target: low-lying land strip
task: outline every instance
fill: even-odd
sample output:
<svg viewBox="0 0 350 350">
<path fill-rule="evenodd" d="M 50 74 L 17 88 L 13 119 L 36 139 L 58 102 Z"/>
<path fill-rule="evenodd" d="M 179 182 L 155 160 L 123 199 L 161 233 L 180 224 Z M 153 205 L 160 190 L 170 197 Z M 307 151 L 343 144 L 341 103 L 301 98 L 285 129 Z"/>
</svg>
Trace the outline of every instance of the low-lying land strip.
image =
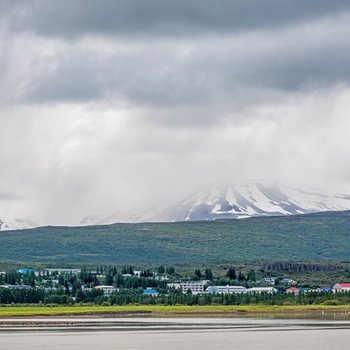
<svg viewBox="0 0 350 350">
<path fill-rule="evenodd" d="M 24 316 L 81 316 L 104 317 L 139 316 L 143 315 L 152 316 L 182 316 L 227 315 L 263 313 L 313 313 L 317 312 L 322 313 L 330 312 L 337 313 L 346 313 L 350 314 L 350 304 L 333 306 L 323 305 L 304 305 L 282 306 L 260 305 L 228 306 L 219 305 L 201 306 L 193 306 L 177 305 L 173 306 L 155 305 L 146 306 L 142 305 L 112 306 L 60 306 L 56 307 L 20 306 L 16 306 L 0 307 L 0 318 Z"/>
</svg>

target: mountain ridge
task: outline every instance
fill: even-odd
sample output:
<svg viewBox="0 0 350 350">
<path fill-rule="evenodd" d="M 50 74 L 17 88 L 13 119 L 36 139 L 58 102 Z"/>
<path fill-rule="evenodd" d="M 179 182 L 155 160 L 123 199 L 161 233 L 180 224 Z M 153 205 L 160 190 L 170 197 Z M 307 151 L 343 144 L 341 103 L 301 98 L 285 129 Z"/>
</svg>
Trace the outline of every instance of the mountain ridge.
<svg viewBox="0 0 350 350">
<path fill-rule="evenodd" d="M 95 217 L 91 215 L 85 218 L 79 225 L 92 224 L 110 224 L 120 222 L 138 223 L 143 222 L 171 222 L 226 219 L 239 219 L 252 217 L 294 215 L 330 211 L 339 211 L 350 210 L 350 196 L 346 194 L 335 194 L 313 189 L 301 189 L 273 181 L 252 181 L 239 183 L 233 182 L 223 182 L 207 184 L 202 186 L 181 201 L 158 211 L 151 211 L 135 212 L 131 211 L 127 213 L 119 211 L 112 215 Z"/>
</svg>

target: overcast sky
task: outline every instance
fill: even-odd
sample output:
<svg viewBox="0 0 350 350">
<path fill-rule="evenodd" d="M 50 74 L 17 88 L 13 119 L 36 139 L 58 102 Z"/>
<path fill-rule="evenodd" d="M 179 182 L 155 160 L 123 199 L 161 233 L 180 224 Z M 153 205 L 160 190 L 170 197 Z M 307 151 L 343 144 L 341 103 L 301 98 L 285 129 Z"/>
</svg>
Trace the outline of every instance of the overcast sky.
<svg viewBox="0 0 350 350">
<path fill-rule="evenodd" d="M 0 8 L 0 218 L 17 217 L 31 219 L 41 224 L 77 224 L 85 216 L 91 214 L 108 214 L 129 206 L 146 207 L 161 200 L 176 201 L 200 185 L 214 181 L 240 181 L 263 179 L 313 184 L 317 187 L 350 190 L 350 2 L 346 0 L 175 0 L 69 0 L 1 0 Z"/>
</svg>

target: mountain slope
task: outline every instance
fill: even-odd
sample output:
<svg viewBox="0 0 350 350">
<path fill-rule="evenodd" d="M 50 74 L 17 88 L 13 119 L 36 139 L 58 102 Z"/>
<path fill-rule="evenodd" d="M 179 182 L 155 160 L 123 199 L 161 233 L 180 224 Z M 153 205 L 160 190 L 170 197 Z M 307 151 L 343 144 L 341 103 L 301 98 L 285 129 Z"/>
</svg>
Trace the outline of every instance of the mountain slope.
<svg viewBox="0 0 350 350">
<path fill-rule="evenodd" d="M 79 226 L 96 225 L 105 225 L 112 224 L 120 222 L 127 223 L 135 223 L 155 221 L 160 221 L 155 219 L 158 214 L 157 210 L 153 208 L 146 210 L 142 209 L 134 210 L 136 209 L 130 210 L 120 210 L 110 215 L 91 215 L 84 218 L 79 224 Z"/>
<path fill-rule="evenodd" d="M 4 220 L 0 219 L 0 231 L 11 230 L 25 229 L 34 228 L 38 226 L 36 223 L 29 220 L 18 219 Z"/>
<path fill-rule="evenodd" d="M 162 210 L 120 211 L 108 216 L 88 216 L 79 225 L 93 225 L 110 224 L 120 222 L 130 223 L 145 222 L 170 222 L 227 219 L 236 219 L 253 217 L 293 215 L 329 211 L 337 211 L 350 210 L 350 195 L 331 194 L 310 189 L 305 190 L 275 182 L 261 181 L 257 182 L 235 183 L 224 182 L 204 185 L 182 201 Z"/>
<path fill-rule="evenodd" d="M 20 260 L 29 264 L 36 262 L 49 263 L 61 263 L 116 264 L 138 266 L 144 266 L 150 264 L 176 264 L 245 261 L 298 260 L 302 261 L 321 260 L 349 260 L 350 232 L 350 211 L 285 216 L 259 217 L 243 220 L 192 221 L 185 222 L 161 223 L 121 224 L 98 226 L 74 227 L 43 227 L 29 230 L 6 232 L 0 233 L 0 256 L 2 260 Z"/>
<path fill-rule="evenodd" d="M 190 196 L 184 201 L 167 209 L 158 216 L 161 221 L 179 221 L 212 220 L 226 218 L 242 218 L 262 216 L 272 216 L 293 215 L 329 211 L 337 211 L 350 210 L 350 196 L 344 195 L 329 194 L 310 190 L 302 190 L 279 183 L 257 182 L 251 182 L 249 183 L 223 183 L 206 185 Z"/>
</svg>

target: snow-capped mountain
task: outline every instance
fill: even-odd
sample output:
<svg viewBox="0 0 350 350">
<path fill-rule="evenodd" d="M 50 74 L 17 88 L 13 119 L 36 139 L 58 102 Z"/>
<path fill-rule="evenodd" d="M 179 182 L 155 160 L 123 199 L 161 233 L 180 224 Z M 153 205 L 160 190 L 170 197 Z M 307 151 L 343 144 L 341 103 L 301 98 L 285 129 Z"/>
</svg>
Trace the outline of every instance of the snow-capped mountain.
<svg viewBox="0 0 350 350">
<path fill-rule="evenodd" d="M 17 219 L 4 220 L 0 219 L 0 231 L 10 230 L 25 229 L 34 228 L 39 226 L 36 223 L 29 220 Z"/>
<path fill-rule="evenodd" d="M 201 188 L 182 202 L 167 209 L 159 216 L 165 221 L 182 221 L 211 220 L 229 218 L 236 218 L 234 219 L 262 216 L 277 216 L 302 214 L 326 211 L 337 211 L 350 210 L 350 195 L 345 195 L 324 193 L 320 191 L 309 190 L 303 190 L 276 182 L 265 182 L 233 183 L 219 183 L 206 185 Z"/>
<path fill-rule="evenodd" d="M 110 224 L 118 222 L 165 222 L 228 219 L 236 219 L 263 216 L 277 216 L 303 214 L 326 211 L 337 211 L 350 210 L 350 195 L 332 194 L 310 189 L 301 189 L 276 182 L 258 181 L 245 183 L 231 183 L 227 182 L 208 184 L 200 188 L 184 200 L 163 210 L 144 211 L 140 213 L 126 213 L 118 212 L 109 216 L 87 217 L 79 225 L 91 225 Z"/>
</svg>

